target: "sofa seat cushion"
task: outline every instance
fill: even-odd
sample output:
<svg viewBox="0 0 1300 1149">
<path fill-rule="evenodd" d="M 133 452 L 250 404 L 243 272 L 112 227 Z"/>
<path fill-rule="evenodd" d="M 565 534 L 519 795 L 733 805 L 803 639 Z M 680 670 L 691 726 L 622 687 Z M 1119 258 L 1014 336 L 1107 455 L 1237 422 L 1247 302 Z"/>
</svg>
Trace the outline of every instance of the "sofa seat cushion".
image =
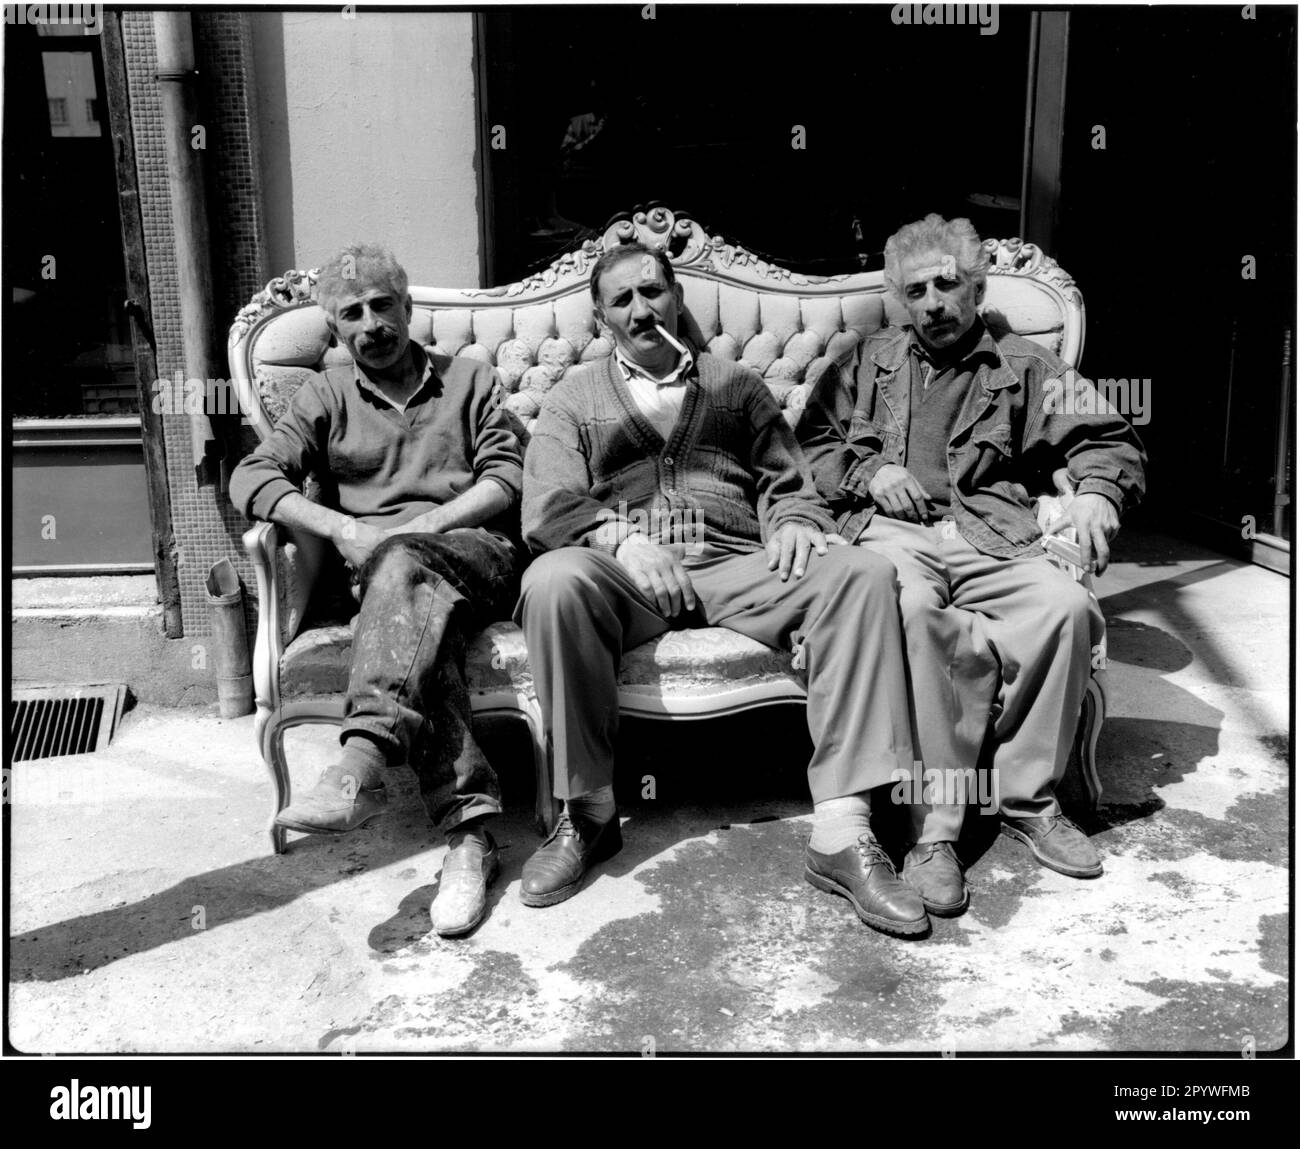
<svg viewBox="0 0 1300 1149">
<path fill-rule="evenodd" d="M 641 687 L 686 692 L 779 679 L 791 680 L 791 653 L 774 650 L 754 640 L 720 627 L 669 632 L 625 654 L 620 672 L 620 685 L 625 688 Z M 283 654 L 280 667 L 282 701 L 346 692 L 350 667 L 352 631 L 349 625 L 329 625 L 306 631 L 295 638 Z M 531 693 L 533 687 L 522 630 L 511 622 L 497 622 L 484 629 L 471 644 L 466 658 L 467 682 L 472 695 L 508 690 Z"/>
<path fill-rule="evenodd" d="M 670 631 L 626 653 L 621 664 L 619 679 L 621 687 L 654 687 L 669 692 L 686 694 L 715 685 L 736 685 L 776 678 L 791 678 L 791 653 L 776 650 L 726 628 L 712 627 Z"/>
<path fill-rule="evenodd" d="M 282 654 L 280 665 L 280 693 L 284 701 L 346 692 L 351 664 L 352 626 L 347 624 L 334 624 L 307 630 L 296 637 Z M 471 693 L 485 693 L 500 690 L 532 690 L 523 632 L 511 622 L 498 622 L 490 625 L 472 641 L 466 657 L 467 682 Z"/>
</svg>

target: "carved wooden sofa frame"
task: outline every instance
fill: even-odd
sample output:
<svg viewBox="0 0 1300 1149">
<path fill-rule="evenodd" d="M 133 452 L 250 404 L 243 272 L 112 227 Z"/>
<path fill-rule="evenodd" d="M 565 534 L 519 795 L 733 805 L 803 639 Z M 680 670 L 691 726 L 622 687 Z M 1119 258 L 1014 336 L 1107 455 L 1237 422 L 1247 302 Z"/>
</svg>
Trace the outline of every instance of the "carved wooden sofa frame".
<svg viewBox="0 0 1300 1149">
<path fill-rule="evenodd" d="M 588 287 L 589 269 L 602 251 L 634 238 L 667 249 L 685 293 L 685 329 L 701 347 L 751 366 L 763 376 L 794 426 L 816 379 L 833 363 L 847 365 L 866 334 L 907 317 L 885 290 L 881 271 L 818 278 L 791 272 L 706 232 L 692 219 L 657 207 L 616 220 L 598 241 L 590 241 L 522 282 L 489 289 L 409 288 L 415 305 L 410 337 L 441 352 L 481 358 L 495 367 L 524 442 L 546 391 L 559 380 L 612 350 L 595 329 Z M 261 522 L 243 536 L 256 576 L 259 609 L 253 668 L 257 705 L 255 736 L 273 781 L 276 814 L 291 798 L 284 734 L 300 723 L 341 724 L 352 632 L 345 626 L 301 627 L 328 542 Z M 790 656 L 721 628 L 670 632 L 626 654 L 620 673 L 620 709 L 629 716 L 703 720 L 776 703 L 804 703 L 806 687 Z M 349 361 L 346 350 L 333 344 L 314 298 L 314 272 L 291 271 L 269 283 L 236 317 L 227 346 L 232 375 L 247 421 L 264 440 L 296 388 L 318 367 Z M 1071 366 L 1080 362 L 1085 330 L 1082 296 L 1070 277 L 1034 245 L 992 239 L 984 316 L 1054 350 Z M 548 829 L 555 819 L 551 768 L 522 632 L 509 622 L 488 626 L 467 652 L 467 676 L 475 715 L 516 714 L 528 723 L 534 756 L 537 822 Z M 1105 711 L 1105 693 L 1094 673 L 1083 709 L 1075 748 L 1094 804 L 1099 797 L 1094 750 Z M 283 852 L 285 831 L 271 824 L 272 848 Z M 1059 512 L 1059 503 L 1040 502 L 1040 519 Z"/>
</svg>

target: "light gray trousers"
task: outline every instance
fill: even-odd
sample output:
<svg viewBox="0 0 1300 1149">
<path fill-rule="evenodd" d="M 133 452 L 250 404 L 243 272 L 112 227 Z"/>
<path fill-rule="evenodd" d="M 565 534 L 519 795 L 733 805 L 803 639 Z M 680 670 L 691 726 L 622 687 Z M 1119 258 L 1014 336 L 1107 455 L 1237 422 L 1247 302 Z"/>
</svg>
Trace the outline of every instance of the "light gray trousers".
<svg viewBox="0 0 1300 1149">
<path fill-rule="evenodd" d="M 815 750 L 807 772 L 814 802 L 860 793 L 889 783 L 896 770 L 912 771 L 913 756 L 894 571 L 888 560 L 861 548 L 832 546 L 826 556 L 811 555 L 804 577 L 781 582 L 762 551 L 740 552 L 709 546 L 683 562 L 696 592 L 698 609 L 686 618 L 687 626 L 724 626 L 777 649 L 790 650 L 795 632 L 803 637 L 808 683 L 808 724 Z M 618 722 L 617 677 L 622 653 L 670 629 L 670 623 L 615 559 L 598 550 L 570 546 L 541 556 L 526 572 L 516 617 L 524 629 L 545 726 L 553 747 L 557 798 L 577 797 L 612 783 Z"/>
<path fill-rule="evenodd" d="M 974 770 L 986 736 L 992 736 L 990 766 L 996 770 L 1001 812 L 1010 817 L 1049 816 L 1060 812 L 1053 790 L 1064 774 L 1090 672 L 1092 649 L 1104 636 L 1104 621 L 1097 603 L 1087 590 L 1042 555 L 1001 559 L 982 554 L 958 533 L 952 521 L 920 525 L 875 514 L 858 543 L 890 560 L 897 569 L 917 745 L 926 770 Z M 912 806 L 913 837 L 919 842 L 956 841 L 966 806 L 919 803 Z"/>
</svg>

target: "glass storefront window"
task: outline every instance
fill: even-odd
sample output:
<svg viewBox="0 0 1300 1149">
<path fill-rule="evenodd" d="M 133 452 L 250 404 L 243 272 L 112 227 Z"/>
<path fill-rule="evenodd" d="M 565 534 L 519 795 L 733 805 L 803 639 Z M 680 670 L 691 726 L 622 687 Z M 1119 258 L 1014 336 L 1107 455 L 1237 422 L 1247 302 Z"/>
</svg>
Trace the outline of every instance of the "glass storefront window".
<svg viewBox="0 0 1300 1149">
<path fill-rule="evenodd" d="M 1009 237 L 1018 232 L 1030 18 L 1027 9 L 1002 7 L 996 36 L 972 26 L 909 28 L 893 25 L 889 7 L 660 7 L 650 20 L 637 7 L 528 7 L 493 8 L 483 16 L 484 110 L 492 184 L 487 224 L 494 250 L 490 282 L 503 284 L 535 270 L 619 213 L 654 200 L 690 214 L 706 227 L 794 270 L 826 275 L 878 265 L 885 238 L 897 227 L 929 211 L 968 216 L 985 234 Z M 932 131 L 967 115 L 970 102 L 978 103 L 980 122 L 1006 125 L 997 132 L 947 131 L 943 164 L 934 163 Z M 966 54 L 959 76 L 935 65 L 937 43 L 944 61 Z"/>
<path fill-rule="evenodd" d="M 85 35 L 80 25 L 6 25 L 4 247 L 4 349 L 5 407 L 10 417 L 118 416 L 139 413 L 132 329 L 125 307 L 127 294 L 112 142 L 103 113 L 102 37 Z"/>
</svg>

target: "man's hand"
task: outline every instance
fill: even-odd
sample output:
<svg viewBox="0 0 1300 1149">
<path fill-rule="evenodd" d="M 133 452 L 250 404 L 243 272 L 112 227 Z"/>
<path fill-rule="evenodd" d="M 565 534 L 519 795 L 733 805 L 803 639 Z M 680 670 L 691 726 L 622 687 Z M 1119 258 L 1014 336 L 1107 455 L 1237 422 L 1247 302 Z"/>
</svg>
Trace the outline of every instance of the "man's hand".
<svg viewBox="0 0 1300 1149">
<path fill-rule="evenodd" d="M 806 523 L 787 522 L 770 537 L 766 545 L 769 570 L 777 570 L 782 581 L 788 581 L 792 572 L 796 578 L 801 578 L 806 571 L 810 550 L 822 556 L 828 554 L 828 545 L 847 545 L 847 541 L 837 534 L 826 535 Z"/>
<path fill-rule="evenodd" d="M 436 534 L 441 533 L 445 530 L 446 517 L 441 506 L 396 526 L 385 529 L 383 533 L 387 537 L 410 533 Z"/>
<path fill-rule="evenodd" d="M 684 606 L 687 611 L 695 610 L 696 600 L 693 586 L 680 560 L 683 547 L 661 545 L 639 534 L 631 534 L 621 543 L 616 553 L 616 559 L 632 576 L 641 592 L 656 602 L 662 614 L 669 618 L 677 616 Z"/>
<path fill-rule="evenodd" d="M 1117 533 L 1119 526 L 1119 516 L 1112 502 L 1101 494 L 1085 493 L 1074 497 L 1066 509 L 1066 517 L 1049 526 L 1047 533 L 1053 534 L 1072 525 L 1077 529 L 1079 546 L 1085 569 L 1089 569 L 1094 562 L 1097 575 L 1102 575 L 1108 566 L 1110 554 L 1108 543 Z"/>
<path fill-rule="evenodd" d="M 868 485 L 868 490 L 881 512 L 887 516 L 919 523 L 929 519 L 928 494 L 906 468 L 897 464 L 883 464 Z"/>
<path fill-rule="evenodd" d="M 373 552 L 388 536 L 384 530 L 349 517 L 343 520 L 331 533 L 330 538 L 345 561 L 355 569 L 360 569 Z"/>
</svg>

